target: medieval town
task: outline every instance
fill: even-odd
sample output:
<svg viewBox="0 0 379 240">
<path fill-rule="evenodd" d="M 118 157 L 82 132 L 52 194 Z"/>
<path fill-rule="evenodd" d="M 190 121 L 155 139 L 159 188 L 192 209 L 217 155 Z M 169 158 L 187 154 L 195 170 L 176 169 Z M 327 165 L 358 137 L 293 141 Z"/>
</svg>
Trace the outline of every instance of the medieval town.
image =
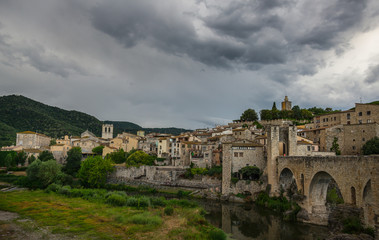
<svg viewBox="0 0 379 240">
<path fill-rule="evenodd" d="M 312 121 L 302 124 L 283 119 L 254 121 L 236 120 L 226 125 L 186 132 L 176 136 L 138 131 L 136 135 L 125 132 L 114 137 L 112 124 L 103 124 L 101 138 L 87 130 L 79 136 L 62 136 L 51 146 L 51 138 L 43 134 L 30 131 L 18 132 L 15 146 L 2 147 L 1 151 L 23 151 L 29 156 L 33 155 L 37 158 L 40 153 L 47 150 L 52 153 L 57 162 L 64 164 L 71 148 L 81 147 L 83 160 L 96 154 L 92 150 L 101 145 L 103 158 L 121 150 L 127 152 L 139 150 L 156 157 L 153 165 L 147 165 L 127 167 L 124 163 L 114 165 L 115 170 L 107 178 L 107 183 L 140 185 L 162 187 L 180 187 L 193 190 L 193 194 L 208 199 L 235 202 L 243 202 L 247 199 L 254 201 L 260 192 L 268 192 L 270 196 L 282 196 L 295 201 L 301 208 L 297 213 L 297 221 L 321 225 L 331 224 L 331 218 L 338 213 L 351 212 L 357 213 L 364 224 L 377 230 L 379 225 L 379 155 L 364 155 L 362 149 L 366 142 L 379 136 L 379 105 L 356 103 L 353 109 L 314 116 Z M 332 205 L 327 198 L 331 189 L 336 190 L 338 197 L 343 199 L 344 205 Z M 281 104 L 281 110 L 292 110 L 292 104 L 286 96 Z M 218 167 L 220 175 L 216 177 L 200 173 L 205 169 L 209 171 Z M 256 174 L 246 174 L 250 171 Z"/>
</svg>

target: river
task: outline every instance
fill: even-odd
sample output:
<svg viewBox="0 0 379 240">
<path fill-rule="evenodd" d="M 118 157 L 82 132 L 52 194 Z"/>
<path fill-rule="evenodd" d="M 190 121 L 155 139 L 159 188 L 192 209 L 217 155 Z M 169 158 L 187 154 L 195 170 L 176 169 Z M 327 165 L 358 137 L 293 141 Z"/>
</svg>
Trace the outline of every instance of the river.
<svg viewBox="0 0 379 240">
<path fill-rule="evenodd" d="M 283 221 L 279 215 L 267 209 L 263 209 L 252 204 L 224 203 L 209 201 L 198 200 L 199 204 L 209 213 L 204 217 L 213 225 L 221 229 L 228 234 L 231 234 L 232 239 L 245 240 L 294 240 L 298 239 L 305 240 L 313 240 L 324 239 L 329 236 L 327 227 L 298 223 Z"/>
</svg>

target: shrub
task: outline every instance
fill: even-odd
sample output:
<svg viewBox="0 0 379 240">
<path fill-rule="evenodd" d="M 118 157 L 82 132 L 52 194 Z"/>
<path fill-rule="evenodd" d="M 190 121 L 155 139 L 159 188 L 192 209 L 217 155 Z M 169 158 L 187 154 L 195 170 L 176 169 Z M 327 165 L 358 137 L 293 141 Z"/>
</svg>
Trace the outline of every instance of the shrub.
<svg viewBox="0 0 379 240">
<path fill-rule="evenodd" d="M 176 199 L 172 199 L 168 201 L 168 205 L 173 206 L 178 206 L 186 208 L 193 208 L 198 206 L 196 202 L 189 201 L 184 199 L 180 200 Z"/>
<path fill-rule="evenodd" d="M 71 187 L 67 185 L 65 186 L 64 186 L 58 190 L 58 193 L 63 195 L 70 196 L 71 192 Z"/>
<path fill-rule="evenodd" d="M 45 192 L 49 193 L 50 192 L 58 192 L 62 186 L 54 183 L 50 184 L 45 190 Z"/>
<path fill-rule="evenodd" d="M 339 196 L 337 192 L 336 188 L 331 188 L 333 189 L 330 189 L 327 193 L 326 201 L 329 203 L 336 204 L 340 204 L 344 203 L 343 199 L 340 197 Z"/>
<path fill-rule="evenodd" d="M 150 205 L 150 200 L 149 198 L 145 196 L 140 196 L 142 197 L 138 198 L 138 208 L 143 207 L 141 208 L 149 207 Z"/>
<path fill-rule="evenodd" d="M 126 198 L 116 193 L 113 193 L 107 197 L 106 202 L 106 203 L 116 206 L 122 206 L 126 205 Z"/>
<path fill-rule="evenodd" d="M 231 177 L 231 181 L 234 185 L 235 184 L 239 181 L 239 178 L 235 177 Z"/>
<path fill-rule="evenodd" d="M 126 205 L 132 207 L 138 207 L 138 199 L 135 197 L 131 197 L 127 199 Z"/>
<path fill-rule="evenodd" d="M 29 187 L 34 188 L 45 188 L 52 183 L 56 182 L 59 175 L 60 177 L 61 175 L 61 166 L 54 160 L 49 160 L 45 162 L 43 162 L 37 159 L 28 167 L 26 172 L 27 174 L 28 179 L 30 180 Z"/>
<path fill-rule="evenodd" d="M 144 212 L 146 213 L 137 214 L 131 217 L 129 220 L 130 223 L 138 224 L 143 225 L 148 225 L 157 226 L 161 225 L 162 221 L 160 217 L 158 216 L 151 216 L 148 212 Z"/>
<path fill-rule="evenodd" d="M 80 147 L 72 147 L 67 153 L 67 157 L 65 166 L 63 170 L 68 174 L 74 176 L 75 176 L 79 170 L 81 166 L 82 155 L 82 151 Z"/>
<path fill-rule="evenodd" d="M 155 207 L 159 206 L 163 207 L 167 205 L 166 199 L 164 197 L 160 197 L 158 198 L 150 198 L 151 205 Z"/>
<path fill-rule="evenodd" d="M 247 166 L 242 168 L 238 171 L 239 173 L 242 177 L 242 179 L 247 180 L 259 180 L 261 173 L 260 169 L 258 167 L 254 166 Z"/>
<path fill-rule="evenodd" d="M 164 210 L 164 214 L 170 216 L 174 213 L 174 211 L 173 207 L 169 206 L 167 206 Z"/>
<path fill-rule="evenodd" d="M 214 229 L 209 232 L 209 239 L 214 240 L 225 240 L 227 236 L 221 229 Z"/>
</svg>

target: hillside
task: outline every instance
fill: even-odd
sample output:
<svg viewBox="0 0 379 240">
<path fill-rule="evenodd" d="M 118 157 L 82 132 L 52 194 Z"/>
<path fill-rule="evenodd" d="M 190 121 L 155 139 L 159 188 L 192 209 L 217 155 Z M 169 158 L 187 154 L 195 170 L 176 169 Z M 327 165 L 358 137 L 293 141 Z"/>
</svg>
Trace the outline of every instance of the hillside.
<svg viewBox="0 0 379 240">
<path fill-rule="evenodd" d="M 17 132 L 30 130 L 45 134 L 54 138 L 66 135 L 79 135 L 87 129 L 96 135 L 101 137 L 101 130 L 103 122 L 92 116 L 78 111 L 70 111 L 47 105 L 33 100 L 23 96 L 13 95 L 0 97 L 0 146 L 10 145 L 15 143 Z M 127 132 L 135 133 L 139 130 L 145 130 L 147 133 L 152 132 L 158 132 L 176 134 L 186 131 L 185 129 L 169 128 L 155 129 L 153 128 L 145 129 L 138 125 L 130 122 L 122 121 L 107 121 L 105 122 L 114 124 L 114 136 L 124 131 Z"/>
</svg>

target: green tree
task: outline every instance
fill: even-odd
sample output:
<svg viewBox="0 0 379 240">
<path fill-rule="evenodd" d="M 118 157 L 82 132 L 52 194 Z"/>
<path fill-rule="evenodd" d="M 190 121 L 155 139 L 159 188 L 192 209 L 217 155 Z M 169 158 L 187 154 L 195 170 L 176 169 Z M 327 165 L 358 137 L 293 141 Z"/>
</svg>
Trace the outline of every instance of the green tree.
<svg viewBox="0 0 379 240">
<path fill-rule="evenodd" d="M 19 152 L 18 152 L 15 159 L 17 165 L 19 164 L 23 166 L 23 164 L 24 166 L 27 159 L 27 154 L 23 151 Z"/>
<path fill-rule="evenodd" d="M 293 114 L 293 118 L 297 120 L 302 119 L 302 116 L 300 107 L 297 105 L 296 105 L 292 108 Z"/>
<path fill-rule="evenodd" d="M 364 144 L 362 148 L 362 151 L 364 155 L 377 154 L 379 154 L 379 138 L 375 136 L 375 137 L 371 139 Z"/>
<path fill-rule="evenodd" d="M 110 153 L 109 155 L 108 153 L 108 158 L 110 158 L 110 159 L 113 163 L 120 164 L 125 162 L 127 158 L 127 156 L 126 158 L 127 152 L 126 154 L 122 148 L 118 150 L 118 151 Z"/>
<path fill-rule="evenodd" d="M 49 146 L 56 145 L 57 143 L 56 144 L 56 139 L 51 139 L 50 142 Z"/>
<path fill-rule="evenodd" d="M 340 155 L 341 153 L 340 148 L 339 150 L 338 138 L 336 137 L 335 136 L 332 144 L 332 148 L 331 146 L 330 151 L 332 151 L 336 153 L 336 155 Z"/>
<path fill-rule="evenodd" d="M 100 145 L 102 146 L 98 146 L 92 149 L 92 152 L 96 154 L 97 155 L 103 156 L 102 155 L 104 147 L 105 146 Z"/>
<path fill-rule="evenodd" d="M 55 160 L 54 156 L 53 155 L 50 151 L 44 150 L 46 151 L 44 151 L 41 153 L 40 154 L 38 158 L 38 159 L 42 161 L 42 162 L 50 160 Z"/>
<path fill-rule="evenodd" d="M 13 158 L 11 154 L 8 154 L 5 158 L 4 162 L 4 166 L 8 168 L 12 166 Z"/>
<path fill-rule="evenodd" d="M 305 109 L 301 109 L 301 113 L 302 119 L 311 120 L 313 119 L 313 115 L 312 112 L 308 111 L 310 110 Z"/>
<path fill-rule="evenodd" d="M 29 165 L 36 160 L 35 156 L 34 155 L 30 155 L 28 159 L 28 163 Z"/>
<path fill-rule="evenodd" d="M 258 120 L 258 116 L 254 109 L 247 109 L 247 111 L 246 109 L 242 115 L 241 114 L 240 120 L 243 121 L 256 121 Z"/>
<path fill-rule="evenodd" d="M 60 165 L 54 160 L 50 160 L 43 162 L 38 159 L 37 159 L 28 167 L 26 171 L 28 180 L 29 180 L 29 186 L 33 188 L 44 188 L 58 180 L 58 179 L 62 174 L 61 169 L 61 165 Z"/>
<path fill-rule="evenodd" d="M 267 109 L 262 109 L 260 112 L 260 116 L 261 120 L 270 120 L 274 119 L 272 117 L 272 111 Z"/>
<path fill-rule="evenodd" d="M 154 165 L 154 161 L 156 158 L 142 151 L 136 151 L 136 152 L 132 154 L 127 158 L 126 163 L 126 167 L 138 166 L 147 165 Z"/>
<path fill-rule="evenodd" d="M 272 110 L 278 110 L 276 106 L 276 102 L 273 102 Z"/>
<path fill-rule="evenodd" d="M 78 176 L 82 184 L 87 187 L 93 187 L 97 188 L 102 187 L 106 183 L 107 175 L 114 170 L 110 160 L 107 158 L 104 159 L 100 156 L 95 156 L 93 157 L 89 157 L 85 160 L 82 162 L 81 167 L 78 173 Z"/>
<path fill-rule="evenodd" d="M 81 148 L 79 147 L 73 147 L 67 152 L 67 156 L 66 163 L 63 170 L 68 174 L 74 176 L 79 170 L 81 166 L 82 154 Z"/>
</svg>

